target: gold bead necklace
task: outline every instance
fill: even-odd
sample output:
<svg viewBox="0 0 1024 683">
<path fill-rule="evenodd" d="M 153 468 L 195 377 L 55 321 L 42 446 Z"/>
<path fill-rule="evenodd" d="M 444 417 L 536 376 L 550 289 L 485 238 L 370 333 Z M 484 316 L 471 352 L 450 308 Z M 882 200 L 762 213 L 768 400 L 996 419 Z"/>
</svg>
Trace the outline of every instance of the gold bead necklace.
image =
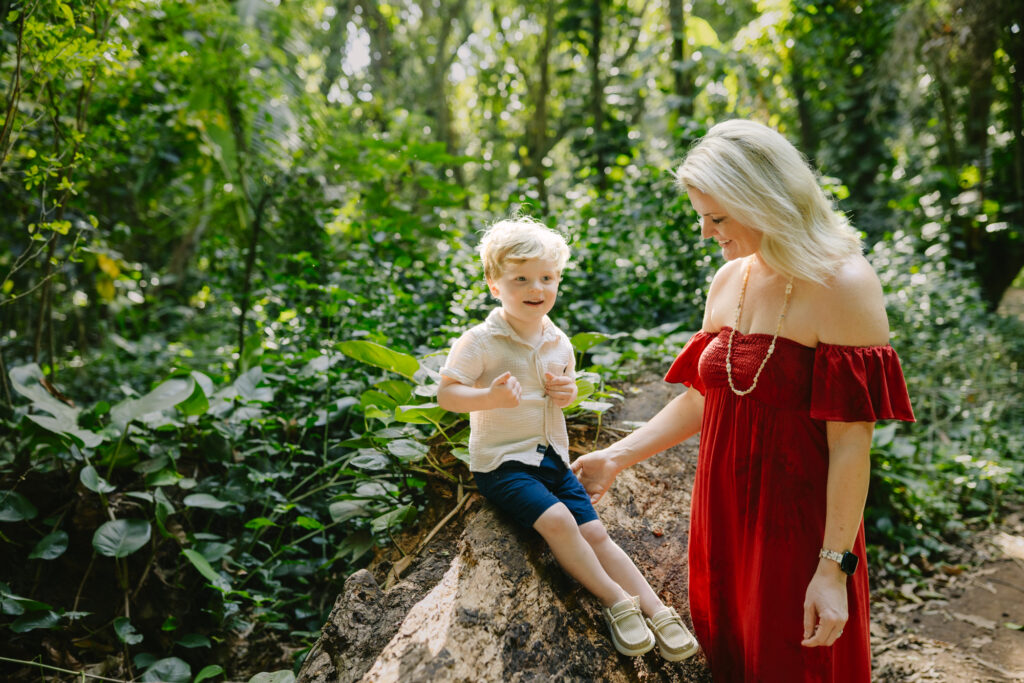
<svg viewBox="0 0 1024 683">
<path fill-rule="evenodd" d="M 728 383 L 732 392 L 738 396 L 744 396 L 752 392 L 757 385 L 761 373 L 769 359 L 773 354 L 783 321 L 788 308 L 793 285 L 793 276 L 789 278 L 786 287 L 784 304 L 779 316 L 776 329 L 767 353 L 756 372 L 751 385 L 745 390 L 738 390 L 734 384 L 732 374 L 731 356 L 733 337 L 739 325 L 742 308 L 752 263 L 752 259 L 747 262 L 735 315 L 735 320 L 729 335 L 727 348 L 726 365 Z"/>
</svg>

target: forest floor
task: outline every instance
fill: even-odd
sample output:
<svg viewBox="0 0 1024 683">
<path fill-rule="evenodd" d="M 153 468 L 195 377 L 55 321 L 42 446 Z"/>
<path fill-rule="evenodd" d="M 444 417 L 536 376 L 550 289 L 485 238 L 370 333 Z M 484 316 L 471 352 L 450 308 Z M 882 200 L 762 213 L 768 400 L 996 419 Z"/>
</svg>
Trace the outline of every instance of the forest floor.
<svg viewBox="0 0 1024 683">
<path fill-rule="evenodd" d="M 890 577 L 872 577 L 871 639 L 873 656 L 873 679 L 884 683 L 936 681 L 958 683 L 1024 681 L 1024 633 L 1017 625 L 1024 624 L 1024 509 L 1010 510 L 998 523 L 965 539 L 953 550 L 948 563 L 932 569 L 928 578 L 900 585 Z M 605 427 L 620 428 L 651 417 L 674 396 L 678 389 L 655 378 L 625 388 L 626 401 L 606 416 Z M 438 565 L 439 578 L 446 565 L 435 560 L 455 554 L 462 523 L 462 514 L 455 516 L 425 547 L 410 569 L 415 571 L 420 563 Z M 451 508 L 451 498 L 438 498 L 438 510 L 423 511 L 421 529 L 413 529 L 397 541 L 405 547 L 416 546 L 429 529 Z M 573 424 L 572 440 L 588 444 L 594 442 L 596 428 Z M 393 559 L 385 552 L 380 555 L 372 569 L 383 586 Z"/>
</svg>

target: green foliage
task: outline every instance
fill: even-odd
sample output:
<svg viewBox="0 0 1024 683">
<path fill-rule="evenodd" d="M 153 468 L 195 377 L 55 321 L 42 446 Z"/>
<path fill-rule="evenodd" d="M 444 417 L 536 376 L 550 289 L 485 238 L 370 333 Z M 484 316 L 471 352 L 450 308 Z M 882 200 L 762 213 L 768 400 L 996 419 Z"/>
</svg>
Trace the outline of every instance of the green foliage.
<svg viewBox="0 0 1024 683">
<path fill-rule="evenodd" d="M 882 546 L 879 557 L 888 570 L 916 574 L 940 558 L 945 548 L 975 526 L 993 522 L 1007 497 L 1017 497 L 1024 464 L 1019 457 L 1024 439 L 1016 428 L 1024 418 L 1020 367 L 1024 361 L 1024 338 L 1021 321 L 993 317 L 987 310 L 975 281 L 947 265 L 945 238 L 923 244 L 908 235 L 898 232 L 890 242 L 877 243 L 871 255 L 886 290 L 893 345 L 900 353 L 918 424 L 902 427 L 891 424 L 877 430 L 873 448 L 874 470 L 866 518 L 869 540 Z"/>
<path fill-rule="evenodd" d="M 1019 40 L 1013 2 L 724 3 L 699 0 L 685 7 L 680 42 L 673 44 L 667 5 L 605 0 L 584 11 L 571 3 L 401 3 L 352 9 L 344 3 L 208 3 L 46 0 L 11 5 L 0 30 L 0 78 L 5 90 L 0 139 L 0 443 L 1 624 L 14 648 L 34 655 L 49 630 L 98 649 L 74 653 L 82 661 L 122 651 L 125 677 L 197 681 L 228 675 L 207 661 L 234 632 L 311 641 L 342 579 L 418 518 L 433 485 L 467 483 L 465 422 L 435 404 L 437 372 L 450 341 L 492 308 L 474 249 L 479 229 L 513 208 L 538 216 L 568 236 L 574 253 L 553 316 L 576 346 L 579 398 L 565 413 L 595 423 L 621 397 L 604 382 L 664 368 L 698 326 L 718 250 L 699 242 L 693 214 L 669 173 L 688 143 L 718 119 L 741 114 L 776 124 L 823 168 L 857 225 L 871 236 L 919 423 L 878 428 L 867 531 L 888 569 L 905 574 L 926 570 L 963 531 L 996 518 L 1021 476 L 1020 325 L 990 316 L 972 280 L 990 302 L 1019 268 L 1020 227 Z"/>
</svg>

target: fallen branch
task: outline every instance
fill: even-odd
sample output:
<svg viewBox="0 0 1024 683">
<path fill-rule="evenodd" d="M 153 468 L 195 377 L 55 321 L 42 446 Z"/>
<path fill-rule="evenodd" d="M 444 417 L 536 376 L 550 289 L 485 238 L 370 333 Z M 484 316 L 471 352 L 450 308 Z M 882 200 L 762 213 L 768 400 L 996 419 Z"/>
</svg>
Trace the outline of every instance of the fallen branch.
<svg viewBox="0 0 1024 683">
<path fill-rule="evenodd" d="M 111 678 L 89 673 L 85 671 L 77 671 L 44 664 L 39 662 L 15 659 L 0 656 L 0 660 L 17 664 L 25 665 L 72 675 L 84 681 L 87 677 L 103 681 L 107 681 L 113 683 L 130 683 L 128 680 Z"/>
</svg>

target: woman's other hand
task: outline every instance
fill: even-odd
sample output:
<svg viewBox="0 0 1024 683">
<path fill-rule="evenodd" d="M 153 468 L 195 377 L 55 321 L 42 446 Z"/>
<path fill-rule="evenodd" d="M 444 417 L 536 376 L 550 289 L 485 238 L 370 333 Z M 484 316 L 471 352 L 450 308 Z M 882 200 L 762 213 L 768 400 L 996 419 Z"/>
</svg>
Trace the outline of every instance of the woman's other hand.
<svg viewBox="0 0 1024 683">
<path fill-rule="evenodd" d="M 804 631 L 801 645 L 808 647 L 831 646 L 841 635 L 848 618 L 846 575 L 841 572 L 836 562 L 822 559 L 807 588 L 804 605 Z"/>
</svg>

